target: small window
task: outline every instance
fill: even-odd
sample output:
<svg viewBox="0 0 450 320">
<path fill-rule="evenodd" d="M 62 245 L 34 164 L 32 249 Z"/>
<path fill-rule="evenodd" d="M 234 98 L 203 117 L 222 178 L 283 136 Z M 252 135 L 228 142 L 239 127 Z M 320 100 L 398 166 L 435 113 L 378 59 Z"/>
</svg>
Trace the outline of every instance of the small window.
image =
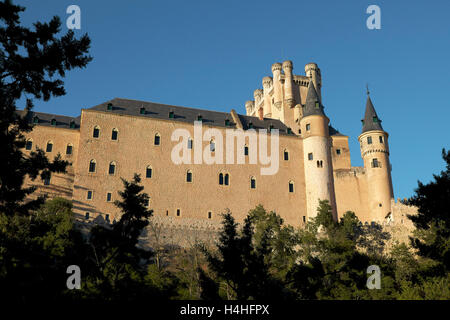
<svg viewBox="0 0 450 320">
<path fill-rule="evenodd" d="M 87 221 L 90 217 L 90 216 L 89 212 L 86 212 L 85 214 L 85 218 Z"/>
<path fill-rule="evenodd" d="M 181 212 L 180 209 L 177 209 L 176 214 L 178 216 L 180 216 Z"/>
<path fill-rule="evenodd" d="M 89 166 L 89 172 L 95 172 L 96 170 L 96 162 L 95 160 L 91 160 Z"/>
<path fill-rule="evenodd" d="M 33 143 L 31 139 L 30 139 L 26 141 L 25 149 L 27 150 L 31 150 L 32 149 L 32 145 Z"/>
<path fill-rule="evenodd" d="M 70 121 L 70 123 L 69 127 L 73 129 L 74 127 L 75 129 L 75 123 L 72 119 L 72 121 Z"/>
<path fill-rule="evenodd" d="M 377 117 L 373 117 L 373 121 L 374 123 L 378 123 L 378 118 Z"/>
<path fill-rule="evenodd" d="M 384 141 L 383 140 L 383 136 L 379 136 L 379 141 L 382 145 Z"/>
<path fill-rule="evenodd" d="M 308 153 L 308 160 L 313 160 L 313 153 Z"/>
<path fill-rule="evenodd" d="M 336 149 L 336 154 L 339 155 L 341 154 L 341 149 Z"/>
<path fill-rule="evenodd" d="M 273 128 L 274 130 L 274 125 L 272 124 L 270 124 L 269 127 L 269 132 L 272 132 Z"/>
<path fill-rule="evenodd" d="M 152 178 L 152 168 L 151 166 L 147 166 L 146 171 L 146 178 Z"/>
<path fill-rule="evenodd" d="M 66 148 L 66 155 L 71 155 L 73 151 L 73 146 L 70 144 L 68 144 Z"/>
<path fill-rule="evenodd" d="M 197 121 L 202 121 L 202 116 L 200 115 L 197 116 Z"/>
<path fill-rule="evenodd" d="M 304 216 L 302 218 L 304 224 L 306 221 L 306 216 Z"/>
<path fill-rule="evenodd" d="M 372 159 L 372 168 L 380 167 L 380 164 L 377 158 L 373 158 L 375 159 Z"/>
<path fill-rule="evenodd" d="M 248 146 L 244 146 L 244 155 L 247 156 L 248 156 L 249 152 L 249 150 Z"/>
<path fill-rule="evenodd" d="M 51 125 L 54 126 L 56 126 L 57 122 L 56 119 L 52 119 L 51 121 Z"/>
<path fill-rule="evenodd" d="M 93 138 L 99 138 L 100 128 L 97 126 L 95 126 L 93 130 Z"/>
<path fill-rule="evenodd" d="M 115 162 L 111 162 L 109 165 L 109 169 L 108 172 L 110 175 L 114 175 L 115 173 L 116 166 Z"/>
<path fill-rule="evenodd" d="M 52 152 L 53 144 L 52 142 L 48 142 L 46 148 L 46 152 Z"/>
<path fill-rule="evenodd" d="M 367 138 L 367 142 L 368 144 L 372 144 L 372 137 L 370 136 L 368 137 Z"/>
<path fill-rule="evenodd" d="M 154 141 L 154 145 L 160 145 L 160 136 L 157 132 L 157 134 L 155 134 Z"/>
<path fill-rule="evenodd" d="M 319 109 L 319 103 L 317 100 L 315 103 L 315 108 L 318 109 Z"/>
<path fill-rule="evenodd" d="M 288 150 L 284 150 L 284 160 L 287 161 L 289 160 L 289 154 Z"/>
<path fill-rule="evenodd" d="M 109 202 L 110 202 L 112 198 L 112 194 L 109 192 L 108 192 L 106 197 L 106 201 Z"/>
<path fill-rule="evenodd" d="M 230 120 L 229 119 L 225 119 L 225 126 L 230 126 Z"/>
<path fill-rule="evenodd" d="M 141 109 L 140 107 L 140 114 L 145 115 L 146 114 L 146 110 L 143 106 Z"/>
<path fill-rule="evenodd" d="M 166 210 L 166 216 L 169 216 L 169 212 L 170 211 Z"/>
<path fill-rule="evenodd" d="M 248 123 L 248 128 L 251 129 L 253 128 L 253 123 L 251 122 Z"/>
<path fill-rule="evenodd" d="M 188 149 L 192 149 L 193 145 L 193 140 L 190 138 L 188 138 L 187 145 Z"/>
<path fill-rule="evenodd" d="M 287 134 L 291 134 L 292 133 L 292 129 L 291 128 L 287 128 Z"/>
<path fill-rule="evenodd" d="M 113 107 L 112 103 L 108 103 L 107 106 L 107 110 L 110 111 L 114 108 Z"/>
<path fill-rule="evenodd" d="M 215 152 L 215 144 L 214 140 L 211 140 L 210 143 L 210 150 L 211 152 Z"/>
<path fill-rule="evenodd" d="M 323 166 L 323 161 L 321 160 L 317 160 L 317 166 L 318 168 L 322 168 Z"/>
<path fill-rule="evenodd" d="M 175 112 L 171 111 L 169 113 L 169 118 L 173 119 L 174 117 L 174 113 Z"/>
<path fill-rule="evenodd" d="M 112 129 L 111 141 L 112 140 L 118 140 L 118 130 L 114 128 L 115 129 Z"/>
<path fill-rule="evenodd" d="M 306 131 L 310 131 L 311 125 L 310 124 L 306 124 Z"/>
<path fill-rule="evenodd" d="M 92 197 L 93 193 L 90 189 L 88 192 L 87 190 L 87 200 L 92 200 Z"/>
<path fill-rule="evenodd" d="M 301 129 L 300 130 L 299 128 L 298 133 L 301 134 Z"/>
<path fill-rule="evenodd" d="M 219 176 L 219 185 L 223 185 L 224 183 L 224 178 L 222 173 L 220 173 Z"/>
<path fill-rule="evenodd" d="M 44 181 L 44 185 L 50 185 L 50 178 L 45 178 Z"/>
<path fill-rule="evenodd" d="M 229 185 L 229 174 L 225 174 L 224 179 L 224 183 L 225 185 Z"/>
<path fill-rule="evenodd" d="M 212 217 L 212 212 L 208 212 L 208 219 L 211 219 Z"/>
<path fill-rule="evenodd" d="M 289 193 L 293 193 L 294 191 L 294 184 L 291 180 L 291 182 L 289 182 Z"/>
<path fill-rule="evenodd" d="M 256 187 L 256 179 L 253 177 L 251 177 L 250 181 L 250 185 L 251 189 L 255 189 Z"/>
<path fill-rule="evenodd" d="M 109 223 L 110 223 L 110 215 L 109 214 L 105 214 L 105 221 Z"/>
<path fill-rule="evenodd" d="M 33 123 L 36 124 L 40 123 L 39 122 L 39 119 L 36 115 L 33 119 Z"/>
<path fill-rule="evenodd" d="M 186 174 L 186 182 L 192 182 L 192 173 L 189 169 Z"/>
</svg>

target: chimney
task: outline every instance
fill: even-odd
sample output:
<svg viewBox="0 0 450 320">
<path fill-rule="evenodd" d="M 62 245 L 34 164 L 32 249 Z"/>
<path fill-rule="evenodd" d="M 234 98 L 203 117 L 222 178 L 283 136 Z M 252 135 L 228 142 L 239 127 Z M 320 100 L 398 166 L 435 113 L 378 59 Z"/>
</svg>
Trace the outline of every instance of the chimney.
<svg viewBox="0 0 450 320">
<path fill-rule="evenodd" d="M 263 108 L 259 108 L 258 113 L 259 119 L 262 120 L 264 119 L 263 115 L 264 111 Z"/>
</svg>

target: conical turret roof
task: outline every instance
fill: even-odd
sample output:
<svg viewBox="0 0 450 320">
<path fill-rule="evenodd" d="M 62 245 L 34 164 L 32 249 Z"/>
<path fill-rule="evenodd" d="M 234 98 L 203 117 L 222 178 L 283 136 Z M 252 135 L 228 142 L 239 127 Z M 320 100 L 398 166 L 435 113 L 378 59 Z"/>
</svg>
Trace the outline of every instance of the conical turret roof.
<svg viewBox="0 0 450 320">
<path fill-rule="evenodd" d="M 362 119 L 363 124 L 362 133 L 369 131 L 376 130 L 383 130 L 383 129 L 381 125 L 381 119 L 379 119 L 377 115 L 374 107 L 369 95 L 368 94 L 366 105 L 365 116 L 363 120 Z"/>
<path fill-rule="evenodd" d="M 310 81 L 308 86 L 308 90 L 305 105 L 303 111 L 303 117 L 309 116 L 312 115 L 325 115 L 323 111 L 323 106 L 318 96 L 314 85 L 312 81 Z"/>
</svg>

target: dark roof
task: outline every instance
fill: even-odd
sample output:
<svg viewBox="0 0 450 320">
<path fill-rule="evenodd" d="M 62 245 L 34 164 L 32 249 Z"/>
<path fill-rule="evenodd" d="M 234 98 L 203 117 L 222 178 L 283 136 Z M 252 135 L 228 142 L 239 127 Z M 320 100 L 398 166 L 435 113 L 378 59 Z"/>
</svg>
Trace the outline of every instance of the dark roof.
<svg viewBox="0 0 450 320">
<path fill-rule="evenodd" d="M 376 130 L 383 130 L 382 126 L 381 125 L 381 119 L 379 119 L 377 115 L 369 95 L 367 98 L 365 116 L 363 120 L 362 121 L 363 124 L 362 133 L 369 131 Z"/>
<path fill-rule="evenodd" d="M 95 110 L 105 112 L 110 112 L 124 115 L 128 115 L 184 122 L 191 123 L 198 120 L 198 116 L 201 116 L 203 124 L 221 127 L 237 128 L 231 114 L 226 112 L 213 111 L 202 109 L 183 107 L 128 99 L 116 98 L 88 109 L 89 110 Z M 239 115 L 238 116 L 245 130 L 252 126 L 255 129 L 269 129 L 271 125 L 276 129 L 280 130 L 280 133 L 287 133 L 287 126 L 283 124 L 280 120 L 266 118 L 260 121 L 258 117 Z M 169 112 L 173 112 L 173 118 L 169 118 Z M 108 110 L 109 103 L 111 106 L 111 110 Z M 228 119 L 228 125 L 225 124 Z M 141 108 L 144 108 L 142 113 Z"/>
<path fill-rule="evenodd" d="M 342 134 L 336 129 L 330 125 L 329 126 L 329 135 L 332 136 L 346 136 Z"/>
<path fill-rule="evenodd" d="M 65 116 L 46 113 L 38 112 L 31 111 L 27 116 L 29 123 L 33 123 L 34 118 L 37 117 L 39 121 L 37 124 L 39 125 L 57 127 L 57 128 L 78 129 L 80 128 L 80 116 L 76 117 Z M 18 110 L 17 113 L 21 116 L 25 115 L 25 110 Z M 70 127 L 70 123 L 73 121 L 75 123 L 75 127 L 73 128 Z M 53 119 L 56 120 L 56 124 L 52 125 L 51 123 Z"/>
<path fill-rule="evenodd" d="M 312 115 L 325 115 L 323 110 L 323 106 L 318 96 L 313 83 L 314 82 L 310 81 L 308 86 L 308 90 L 305 105 L 303 109 L 303 117 L 304 117 Z M 316 103 L 318 104 L 316 108 Z"/>
</svg>

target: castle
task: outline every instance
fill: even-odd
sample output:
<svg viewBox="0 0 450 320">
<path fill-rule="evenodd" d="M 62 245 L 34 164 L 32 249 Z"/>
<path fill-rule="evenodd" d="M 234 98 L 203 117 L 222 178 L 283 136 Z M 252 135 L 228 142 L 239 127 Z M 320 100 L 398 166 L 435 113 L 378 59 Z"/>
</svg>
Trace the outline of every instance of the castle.
<svg viewBox="0 0 450 320">
<path fill-rule="evenodd" d="M 146 193 L 151 197 L 148 204 L 155 216 L 173 219 L 203 219 L 220 220 L 220 214 L 229 209 L 239 222 L 257 205 L 262 204 L 266 209 L 276 211 L 289 225 L 300 226 L 316 214 L 319 199 L 329 200 L 336 219 L 348 211 L 354 211 L 362 222 L 381 222 L 392 219 L 393 193 L 389 157 L 388 134 L 383 129 L 369 95 L 367 99 L 361 134 L 358 138 L 364 167 L 351 167 L 348 138 L 329 125 L 321 97 L 322 80 L 320 68 L 314 63 L 305 64 L 305 75 L 294 75 L 292 61 L 272 64 L 272 76 L 262 78 L 262 89 L 254 90 L 254 100 L 245 102 L 246 115 L 237 114 L 233 109 L 228 113 L 116 98 L 93 107 L 81 110 L 81 115 L 75 118 L 36 112 L 31 113 L 29 121 L 36 125 L 26 136 L 25 153 L 41 147 L 51 159 L 58 153 L 71 163 L 65 174 L 55 174 L 47 181 L 28 180 L 27 184 L 37 186 L 36 194 L 45 194 L 51 197 L 61 196 L 72 200 L 75 213 L 87 221 L 99 217 L 111 223 L 120 218 L 120 212 L 112 202 L 119 199 L 118 192 L 124 188 L 120 177 L 130 180 L 136 172 L 140 174 Z M 214 129 L 216 133 L 243 132 L 246 142 L 231 145 L 228 139 L 223 143 L 246 161 L 238 164 L 218 161 L 211 163 L 173 163 L 172 152 L 179 141 L 173 141 L 173 131 L 183 129 L 193 137 L 198 123 L 204 128 Z M 252 132 L 261 138 L 261 129 L 268 129 L 267 139 L 270 144 L 276 137 L 270 133 L 277 130 L 278 148 L 270 151 L 279 157 L 279 165 L 275 174 L 267 175 L 261 174 L 262 163 L 251 163 L 249 156 Z M 215 141 L 202 139 L 199 146 L 189 138 L 184 152 L 194 153 L 203 150 L 216 154 Z"/>
</svg>

